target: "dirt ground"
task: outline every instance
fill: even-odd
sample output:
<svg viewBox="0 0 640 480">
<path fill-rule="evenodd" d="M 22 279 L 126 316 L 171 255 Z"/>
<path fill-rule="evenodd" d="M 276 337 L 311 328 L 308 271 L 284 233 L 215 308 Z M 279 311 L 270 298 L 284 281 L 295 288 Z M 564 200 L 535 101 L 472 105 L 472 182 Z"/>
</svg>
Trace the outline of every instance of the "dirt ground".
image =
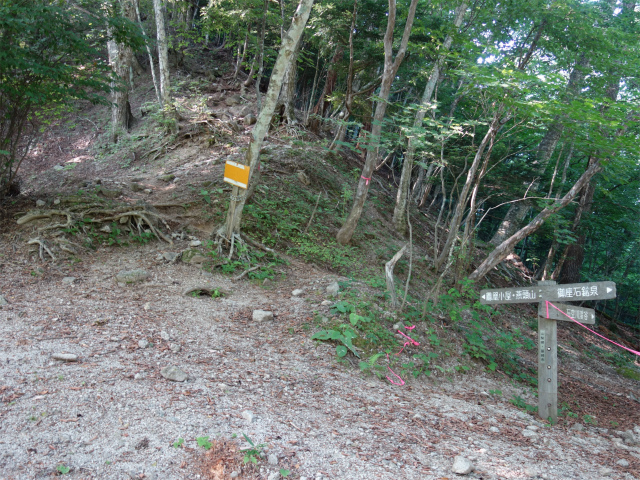
<svg viewBox="0 0 640 480">
<path fill-rule="evenodd" d="M 466 374 L 447 372 L 393 386 L 388 380 L 364 375 L 350 365 L 336 363 L 334 346 L 309 339 L 337 298 L 327 295 L 326 286 L 341 278 L 320 268 L 292 261 L 275 282 L 265 285 L 206 272 L 196 265 L 167 261 L 163 254 L 184 252 L 195 241 L 206 242 L 212 223 L 175 209 L 167 213 L 176 232 L 189 223 L 194 236 L 175 239 L 173 245 L 156 241 L 140 246 L 101 246 L 60 260 L 42 262 L 27 241 L 37 235 L 35 223 L 18 227 L 14 220 L 41 201 L 53 209 L 57 197 L 97 184 L 117 191 L 121 202 L 179 203 L 200 194 L 190 186 L 222 173 L 221 155 L 231 158 L 239 151 L 188 141 L 151 166 L 138 156 L 97 158 L 94 142 L 106 129 L 96 110 L 88 109 L 70 132 L 65 124 L 48 131 L 23 166 L 22 197 L 0 206 L 0 294 L 7 302 L 0 309 L 0 480 L 60 477 L 80 479 L 304 478 L 309 479 L 458 479 L 451 469 L 459 455 L 474 465 L 468 479 L 639 479 L 640 475 L 640 393 L 638 382 L 618 377 L 610 366 L 583 356 L 572 346 L 588 337 L 571 325 L 559 330 L 561 355 L 559 403 L 573 414 L 554 427 L 515 407 L 509 400 L 518 396 L 529 405 L 537 402 L 530 389 L 498 373 L 485 373 L 480 365 Z M 117 282 L 117 273 L 142 268 L 149 277 L 132 285 Z M 226 294 L 219 298 L 194 297 L 183 293 L 194 288 L 218 289 Z M 167 367 L 179 367 L 186 375 L 186 381 L 171 381 L 160 373 Z M 273 320 L 253 321 L 253 310 L 273 311 Z M 254 442 L 256 466 L 241 457 L 251 457 L 247 438 Z M 76 361 L 56 360 L 60 354 L 76 355 Z M 142 84 L 135 113 L 147 88 Z M 176 176 L 169 182 L 159 178 L 167 173 Z"/>
</svg>

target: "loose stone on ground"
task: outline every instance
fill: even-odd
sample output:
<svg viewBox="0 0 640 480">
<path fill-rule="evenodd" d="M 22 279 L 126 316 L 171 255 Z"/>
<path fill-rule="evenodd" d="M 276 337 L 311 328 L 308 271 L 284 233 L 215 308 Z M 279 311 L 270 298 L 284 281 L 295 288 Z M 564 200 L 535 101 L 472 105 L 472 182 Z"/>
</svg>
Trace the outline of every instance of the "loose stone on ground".
<svg viewBox="0 0 640 480">
<path fill-rule="evenodd" d="M 175 366 L 166 366 L 161 371 L 161 375 L 168 380 L 178 382 L 183 382 L 188 379 L 188 375 L 184 371 L 179 368 Z"/>
</svg>

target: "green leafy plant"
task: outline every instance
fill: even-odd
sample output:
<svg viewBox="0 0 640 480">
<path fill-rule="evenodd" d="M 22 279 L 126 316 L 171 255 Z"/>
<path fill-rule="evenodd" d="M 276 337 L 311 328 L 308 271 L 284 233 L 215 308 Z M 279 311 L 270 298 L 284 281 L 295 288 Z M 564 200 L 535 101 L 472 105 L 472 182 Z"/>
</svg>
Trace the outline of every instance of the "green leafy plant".
<svg viewBox="0 0 640 480">
<path fill-rule="evenodd" d="M 205 436 L 207 437 L 197 437 L 196 440 L 198 445 L 206 449 L 207 450 L 211 448 L 212 444 L 209 440 L 209 436 Z"/>
<path fill-rule="evenodd" d="M 180 448 L 184 443 L 184 439 L 182 438 L 178 438 L 178 440 L 174 442 L 173 442 L 172 446 L 175 448 Z"/>
<path fill-rule="evenodd" d="M 282 468 L 279 471 L 280 475 L 284 478 L 288 477 L 290 474 L 291 473 L 290 470 L 289 470 Z"/>
<path fill-rule="evenodd" d="M 584 415 L 583 416 L 583 420 L 585 424 L 595 425 L 596 423 L 596 422 L 595 418 L 591 415 L 586 414 Z"/>
<path fill-rule="evenodd" d="M 515 395 L 513 395 L 512 399 L 510 400 L 510 404 L 511 403 L 518 408 L 525 410 L 530 413 L 534 413 L 537 412 L 538 408 L 537 406 L 527 404 L 523 398 L 519 396 Z"/>
<path fill-rule="evenodd" d="M 359 362 L 359 367 L 362 372 L 368 373 L 372 373 L 380 378 L 383 376 L 384 368 L 383 366 L 377 364 L 377 361 L 385 355 L 382 353 L 376 353 L 378 354 L 371 355 L 368 360 Z"/>
<path fill-rule="evenodd" d="M 62 475 L 64 475 L 70 472 L 70 467 L 66 466 L 63 464 L 56 466 L 56 470 Z"/>
<path fill-rule="evenodd" d="M 347 326 L 341 331 L 333 329 L 329 330 L 322 330 L 314 334 L 311 338 L 315 340 L 321 340 L 325 341 L 329 340 L 338 342 L 342 344 L 336 347 L 336 355 L 339 357 L 344 357 L 350 350 L 356 357 L 360 357 L 353 344 L 353 340 L 357 335 L 353 329 Z"/>
<path fill-rule="evenodd" d="M 257 464 L 258 457 L 260 456 L 266 444 L 255 444 L 247 435 L 243 433 L 243 436 L 250 446 L 251 447 L 240 450 L 244 453 L 243 462 L 246 464 L 250 462 L 254 464 Z"/>
</svg>

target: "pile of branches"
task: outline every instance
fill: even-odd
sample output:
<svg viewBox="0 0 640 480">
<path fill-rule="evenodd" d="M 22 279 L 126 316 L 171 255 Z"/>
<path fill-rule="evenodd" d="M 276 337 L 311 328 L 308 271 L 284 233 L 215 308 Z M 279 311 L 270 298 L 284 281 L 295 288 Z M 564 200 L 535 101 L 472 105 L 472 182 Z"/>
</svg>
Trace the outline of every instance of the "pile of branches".
<svg viewBox="0 0 640 480">
<path fill-rule="evenodd" d="M 45 261 L 47 256 L 56 261 L 58 251 L 76 254 L 85 247 L 71 240 L 70 237 L 84 235 L 88 244 L 93 243 L 90 234 L 97 232 L 111 233 L 111 225 L 116 224 L 119 230 L 136 235 L 152 236 L 173 245 L 171 238 L 161 230 L 163 225 L 167 232 L 170 228 L 162 216 L 149 206 L 134 206 L 128 205 L 112 206 L 96 203 L 87 205 L 83 204 L 70 206 L 63 209 L 39 210 L 30 211 L 17 220 L 18 225 L 24 225 L 33 222 L 38 222 L 37 236 L 28 240 L 28 245 L 38 245 L 40 260 Z"/>
</svg>

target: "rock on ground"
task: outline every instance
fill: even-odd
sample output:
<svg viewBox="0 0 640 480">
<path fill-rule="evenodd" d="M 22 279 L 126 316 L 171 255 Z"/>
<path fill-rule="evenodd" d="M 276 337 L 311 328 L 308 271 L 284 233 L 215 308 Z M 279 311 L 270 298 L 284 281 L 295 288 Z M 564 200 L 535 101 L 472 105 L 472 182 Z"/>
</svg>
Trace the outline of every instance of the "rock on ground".
<svg viewBox="0 0 640 480">
<path fill-rule="evenodd" d="M 166 366 L 161 371 L 161 375 L 168 380 L 178 382 L 183 382 L 187 380 L 188 376 L 184 371 L 179 368 L 175 366 Z"/>
<path fill-rule="evenodd" d="M 148 272 L 144 270 L 140 269 L 136 269 L 127 271 L 125 270 L 119 272 L 116 276 L 116 280 L 121 283 L 134 283 L 141 282 L 145 280 L 150 276 Z"/>
<path fill-rule="evenodd" d="M 333 296 L 337 295 L 340 289 L 338 282 L 334 282 L 332 283 L 326 287 L 326 291 L 328 295 Z"/>
<path fill-rule="evenodd" d="M 253 313 L 253 321 L 258 322 L 269 321 L 274 319 L 273 313 L 270 311 L 258 310 L 254 310 Z"/>
<path fill-rule="evenodd" d="M 64 353 L 54 353 L 53 355 L 52 353 L 52 358 L 56 360 L 68 362 L 74 362 L 78 361 L 78 356 L 74 354 Z"/>
<path fill-rule="evenodd" d="M 461 456 L 456 456 L 452 468 L 452 472 L 461 475 L 466 475 L 470 473 L 474 470 L 474 465 L 470 460 L 465 457 Z"/>
</svg>

